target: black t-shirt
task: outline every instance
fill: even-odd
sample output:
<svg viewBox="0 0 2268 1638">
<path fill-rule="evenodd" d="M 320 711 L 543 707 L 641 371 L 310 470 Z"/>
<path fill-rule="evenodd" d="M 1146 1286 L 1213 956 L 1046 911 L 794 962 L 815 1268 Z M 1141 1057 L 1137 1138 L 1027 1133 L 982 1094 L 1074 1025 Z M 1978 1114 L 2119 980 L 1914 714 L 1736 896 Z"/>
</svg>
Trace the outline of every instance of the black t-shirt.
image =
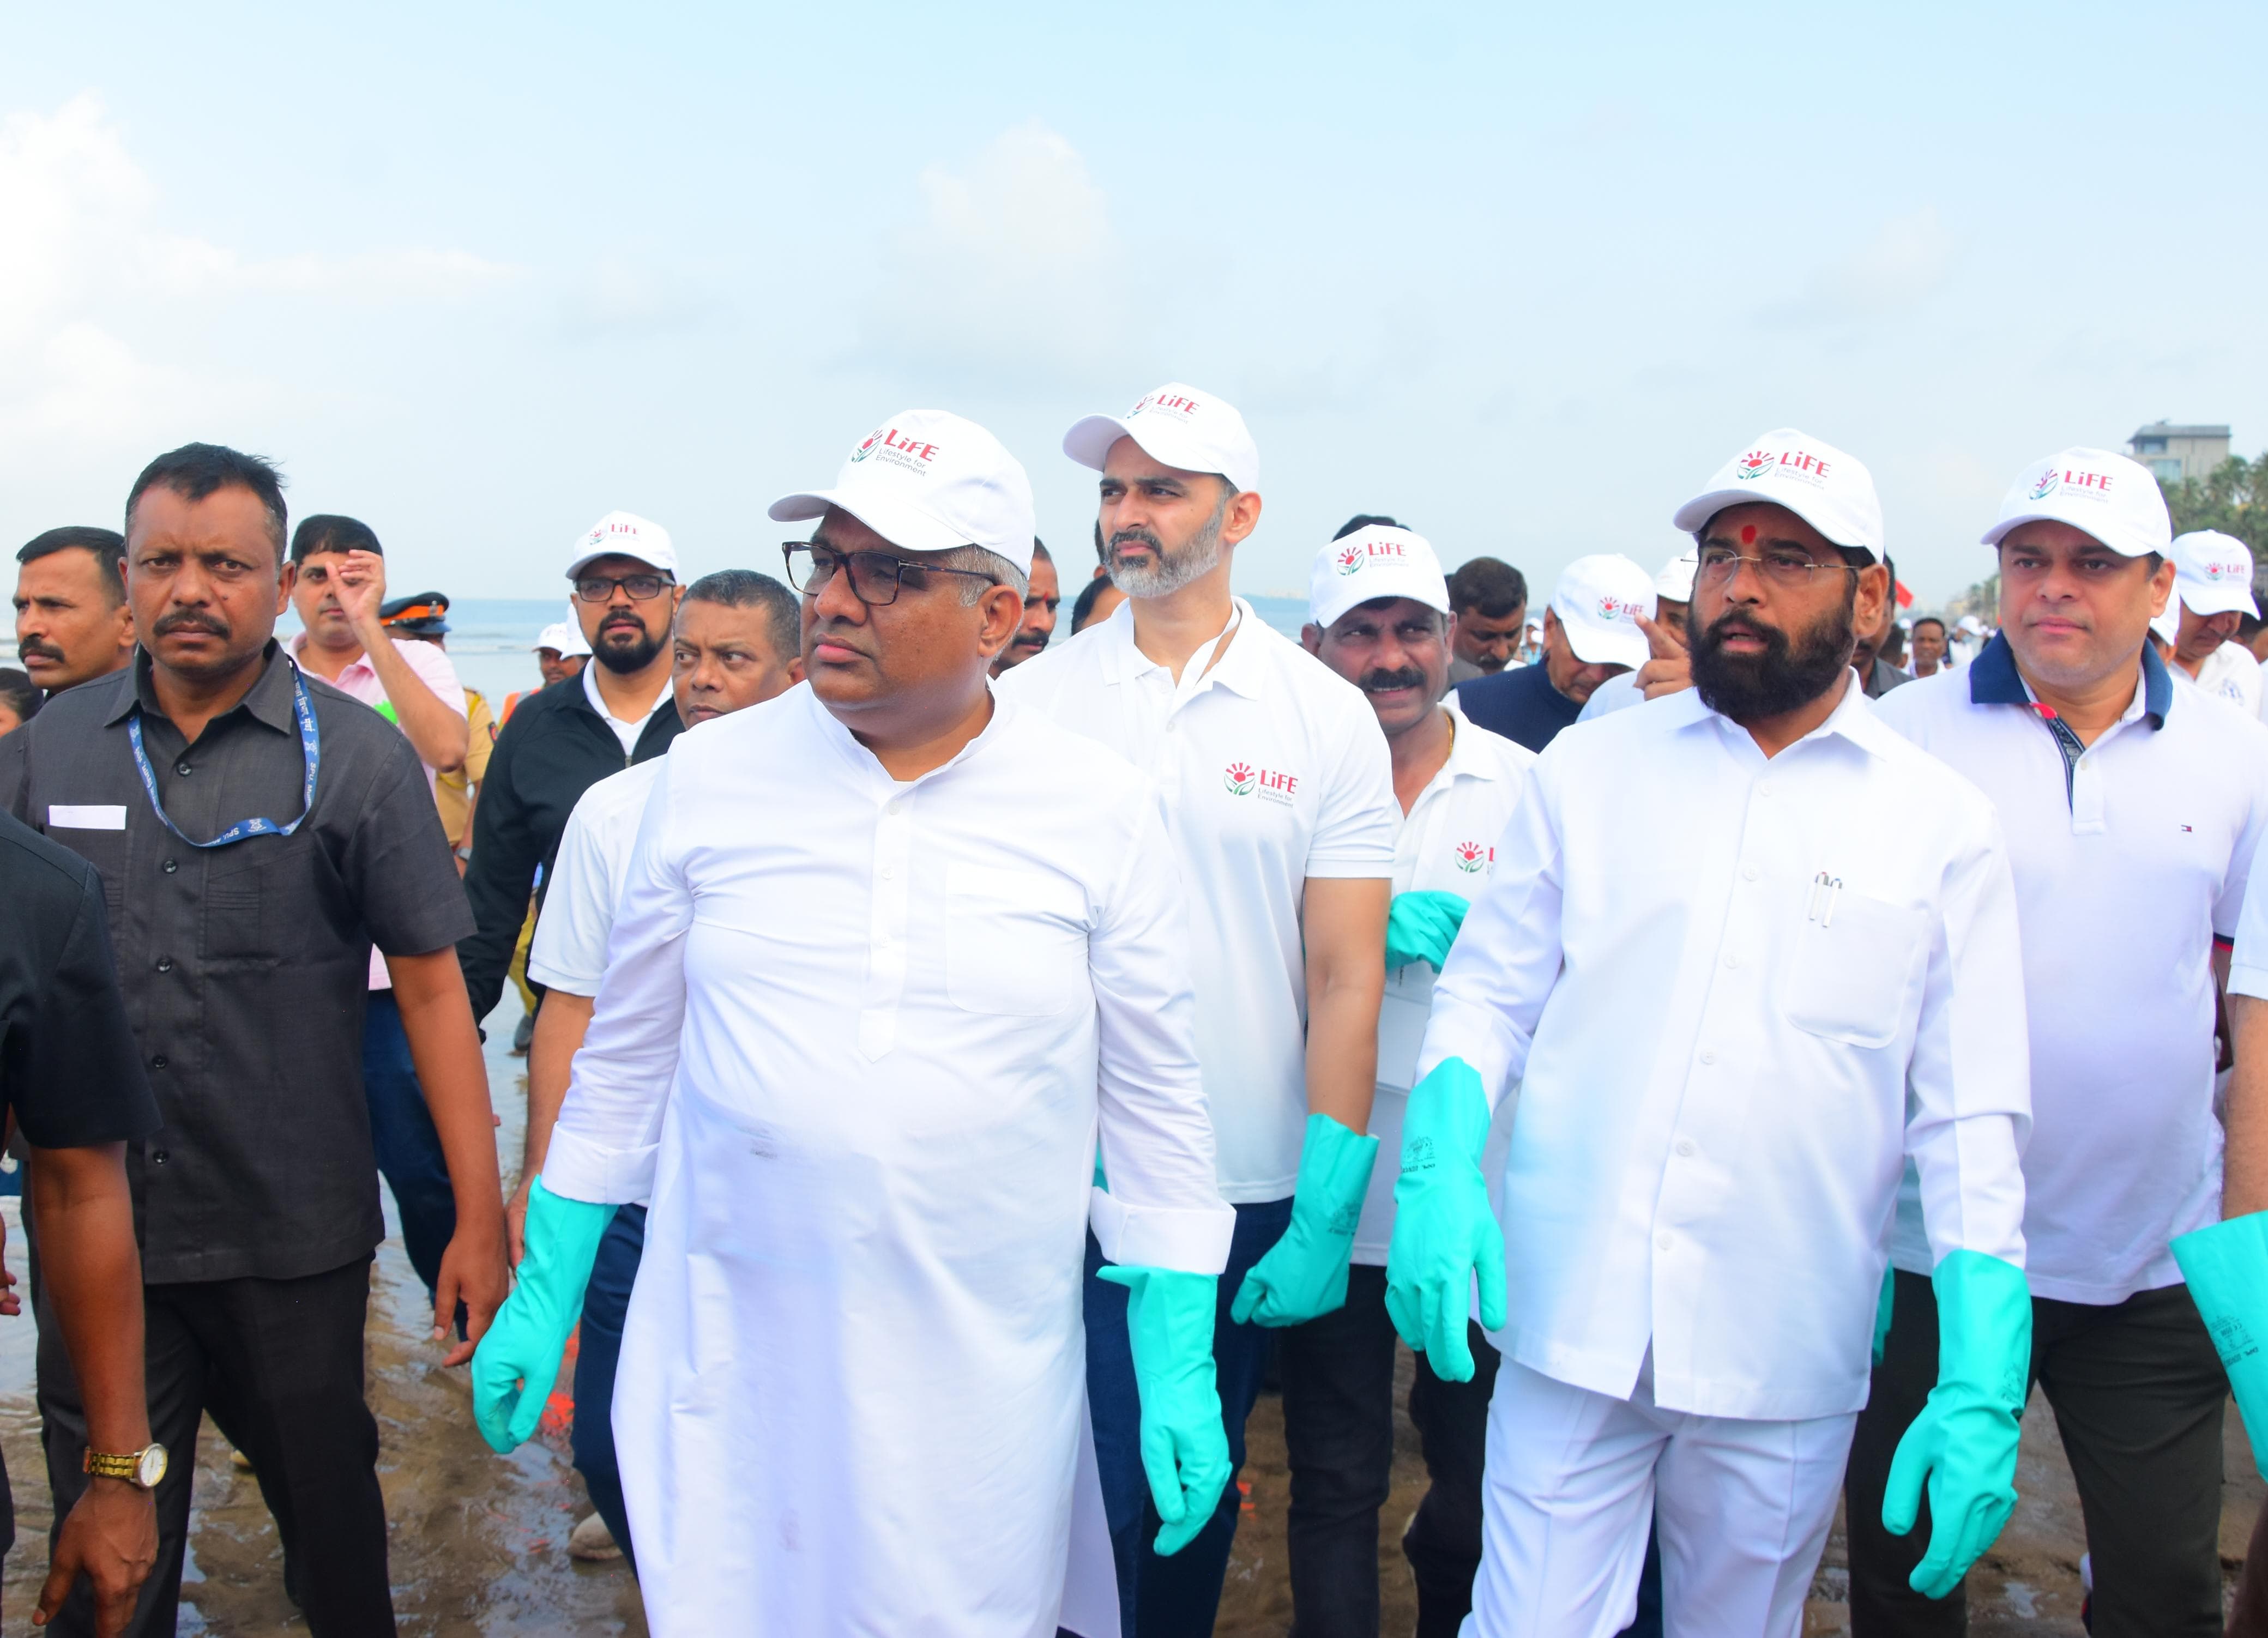
<svg viewBox="0 0 2268 1638">
<path fill-rule="evenodd" d="M 1457 689 L 1459 704 L 1468 717 L 1477 725 L 1504 736 L 1540 754 L 1558 732 L 1577 721 L 1583 706 L 1564 696 L 1551 684 L 1546 665 L 1540 662 L 1463 682 Z"/>
<path fill-rule="evenodd" d="M 0 1091 L 28 1142 L 41 1148 L 67 1148 L 142 1139 L 159 1126 L 159 1117 L 128 1023 L 109 938 L 100 877 L 85 860 L 0 812 Z"/>
</svg>

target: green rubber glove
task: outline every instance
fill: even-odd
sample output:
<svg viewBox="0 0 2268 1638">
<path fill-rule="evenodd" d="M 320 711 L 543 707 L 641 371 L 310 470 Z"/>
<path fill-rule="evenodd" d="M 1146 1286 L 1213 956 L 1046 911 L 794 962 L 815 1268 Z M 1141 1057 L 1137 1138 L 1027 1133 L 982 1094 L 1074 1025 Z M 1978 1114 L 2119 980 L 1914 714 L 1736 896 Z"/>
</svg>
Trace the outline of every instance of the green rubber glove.
<svg viewBox="0 0 2268 1638">
<path fill-rule="evenodd" d="M 1872 1363 L 1878 1368 L 1885 1356 L 1887 1340 L 1893 1323 L 1896 1268 L 1892 1266 L 1886 1266 L 1879 1297 L 1872 1347 Z"/>
<path fill-rule="evenodd" d="M 1233 1303 L 1232 1320 L 1278 1327 L 1300 1324 L 1341 1309 L 1345 1303 L 1351 1246 L 1380 1144 L 1376 1137 L 1357 1134 L 1327 1114 L 1313 1113 L 1307 1119 L 1290 1223 L 1278 1243 L 1248 1271 Z"/>
<path fill-rule="evenodd" d="M 1477 1273 L 1482 1327 L 1498 1331 L 1506 1321 L 1505 1247 L 1479 1166 L 1492 1115 L 1477 1072 L 1460 1058 L 1443 1059 L 1411 1091 L 1406 1110 L 1400 1174 L 1395 1190 L 1396 1214 L 1388 1261 L 1386 1305 L 1397 1332 L 1411 1349 L 1425 1353 L 1434 1374 L 1448 1381 L 1470 1381 L 1475 1369 L 1467 1337 L 1469 1293 Z"/>
<path fill-rule="evenodd" d="M 1099 1277 L 1129 1289 L 1128 1333 L 1140 1401 L 1140 1452 L 1162 1524 L 1153 1547 L 1160 1556 L 1169 1556 L 1189 1544 L 1211 1519 L 1232 1471 L 1211 1348 L 1219 1289 L 1217 1277 L 1136 1266 L 1105 1266 Z"/>
<path fill-rule="evenodd" d="M 2176 1238 L 2170 1246 L 2227 1372 L 2261 1473 L 2268 1476 L 2268 1356 L 2263 1354 L 2263 1341 L 2268 1341 L 2268 1212 L 2248 1214 Z"/>
<path fill-rule="evenodd" d="M 525 1250 L 514 1288 L 476 1348 L 471 1367 L 475 1422 L 492 1450 L 506 1454 L 534 1435 L 557 1376 L 567 1340 L 575 1325 L 601 1239 L 618 1207 L 564 1199 L 548 1191 L 539 1176 L 531 1189 L 525 1230 Z"/>
<path fill-rule="evenodd" d="M 1948 1595 L 1995 1539 L 2014 1510 L 2021 1414 L 2027 1394 L 2032 1326 L 2031 1302 L 2022 1271 L 2001 1260 L 1965 1249 L 1949 1253 L 1933 1275 L 1941 1336 L 1940 1377 L 1923 1409 L 1896 1447 L 1885 1493 L 1882 1515 L 1885 1529 L 1902 1537 L 1914 1527 L 1926 1476 L 1933 1524 L 1929 1550 L 1909 1578 L 1912 1589 L 1933 1599 Z"/>
<path fill-rule="evenodd" d="M 1422 960 L 1440 972 L 1469 907 L 1469 901 L 1455 892 L 1424 890 L 1395 895 L 1390 901 L 1384 966 L 1389 970 Z"/>
</svg>

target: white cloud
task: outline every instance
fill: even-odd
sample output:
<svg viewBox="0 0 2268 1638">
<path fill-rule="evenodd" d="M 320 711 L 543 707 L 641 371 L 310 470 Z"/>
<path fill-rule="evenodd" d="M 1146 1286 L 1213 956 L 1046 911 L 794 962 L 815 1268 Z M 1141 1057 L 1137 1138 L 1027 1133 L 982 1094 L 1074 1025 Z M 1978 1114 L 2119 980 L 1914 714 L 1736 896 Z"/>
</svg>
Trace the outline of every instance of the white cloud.
<svg viewBox="0 0 2268 1638">
<path fill-rule="evenodd" d="M 1052 381 L 1080 376 L 1128 349 L 1135 293 L 1125 248 L 1111 224 L 1107 200 L 1078 152 L 1061 136 L 1035 122 L 1004 132 L 961 172 L 933 164 L 919 176 L 920 217 L 891 245 L 882 280 L 858 315 L 861 350 L 876 363 Z"/>
<path fill-rule="evenodd" d="M 1814 271 L 1800 296 L 1768 310 L 1767 319 L 1822 324 L 1856 324 L 1899 315 L 1915 309 L 1940 286 L 1950 269 L 1956 246 L 1933 205 L 1885 221 L 1872 239 L 1859 249 Z"/>
</svg>

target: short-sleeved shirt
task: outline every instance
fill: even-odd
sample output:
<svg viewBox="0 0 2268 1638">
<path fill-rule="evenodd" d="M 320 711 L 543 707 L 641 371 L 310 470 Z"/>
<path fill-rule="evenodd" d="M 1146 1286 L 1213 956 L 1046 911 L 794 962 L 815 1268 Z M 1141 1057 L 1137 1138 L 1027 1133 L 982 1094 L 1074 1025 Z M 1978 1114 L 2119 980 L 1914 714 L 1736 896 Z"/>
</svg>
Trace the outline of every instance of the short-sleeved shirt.
<svg viewBox="0 0 2268 1638">
<path fill-rule="evenodd" d="M 1231 1204 L 1270 1201 L 1293 1193 L 1307 1112 L 1304 1060 L 1307 997 L 1300 913 L 1307 878 L 1392 878 L 1400 810 L 1393 791 L 1390 755 L 1371 706 L 1358 689 L 1266 625 L 1238 599 L 1227 648 L 1212 665 L 1219 637 L 1189 658 L 1179 679 L 1136 648 L 1130 605 L 994 680 L 1000 694 L 1107 746 L 1156 779 L 1189 901 L 1199 1058 L 1215 1132 L 1221 1193 Z"/>
<path fill-rule="evenodd" d="M 596 997 L 604 971 L 615 917 L 648 799 L 667 767 L 666 757 L 656 757 L 600 781 L 586 790 L 572 810 L 563 831 L 526 964 L 530 981 L 579 996 Z"/>
<path fill-rule="evenodd" d="M 2268 728 L 2170 674 L 2146 644 L 2134 695 L 2119 721 L 2086 746 L 2033 701 L 2005 637 L 1996 635 L 1968 668 L 1915 681 L 1875 705 L 1882 721 L 1981 789 L 1997 810 L 2016 884 L 2035 1122 L 2024 1155 L 2026 1272 L 2036 1296 L 2103 1305 L 2182 1281 L 2169 1241 L 2220 1217 L 2222 1130 L 2214 1113 L 2214 940 L 2235 935 L 2254 853 L 2268 826 Z M 1921 1274 L 1933 1267 L 1917 1178 L 1909 1169 L 1890 1244 L 1897 1267 Z"/>
<path fill-rule="evenodd" d="M 129 721 L 138 715 L 158 799 L 180 833 L 203 841 L 255 815 L 285 825 L 301 814 L 306 767 L 290 659 L 271 643 L 261 677 L 190 746 L 158 707 L 145 653 L 130 668 L 55 695 L 26 731 L 0 740 L 0 805 L 96 866 L 101 876 L 129 1025 L 165 1125 L 129 1155 L 150 1282 L 302 1277 L 367 1256 L 384 1235 L 360 1061 L 370 950 L 406 956 L 444 949 L 471 931 L 473 922 L 419 759 L 395 726 L 318 679 L 304 679 L 320 738 L 314 805 L 289 837 L 266 834 L 214 848 L 188 846 L 154 812 L 129 750 Z"/>
<path fill-rule="evenodd" d="M 2205 658 L 2194 680 L 2197 686 L 2207 694 L 2221 698 L 2250 715 L 2268 717 L 2268 690 L 2264 690 L 2262 665 L 2241 643 L 2224 641 Z"/>
<path fill-rule="evenodd" d="M 110 944 L 100 878 L 85 860 L 0 812 L 0 1093 L 27 1142 L 40 1148 L 67 1148 L 136 1140 L 158 1128 L 158 1115 L 129 1030 Z"/>
<path fill-rule="evenodd" d="M 1582 705 L 1561 694 L 1550 682 L 1548 666 L 1541 662 L 1465 682 L 1456 691 L 1461 709 L 1476 724 L 1539 754 L 1561 731 L 1577 722 Z"/>
</svg>

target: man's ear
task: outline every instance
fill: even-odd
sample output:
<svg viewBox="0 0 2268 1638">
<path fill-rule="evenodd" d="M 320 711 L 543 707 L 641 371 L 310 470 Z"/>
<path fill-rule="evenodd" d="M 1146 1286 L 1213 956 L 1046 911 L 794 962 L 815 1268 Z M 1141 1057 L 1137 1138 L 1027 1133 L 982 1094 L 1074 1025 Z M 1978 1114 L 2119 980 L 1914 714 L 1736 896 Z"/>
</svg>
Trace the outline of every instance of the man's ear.
<svg viewBox="0 0 2268 1638">
<path fill-rule="evenodd" d="M 1022 623 L 1023 600 L 1011 586 L 996 583 L 988 588 L 977 604 L 981 617 L 977 648 L 987 663 L 998 656 L 1012 639 Z"/>
<path fill-rule="evenodd" d="M 280 566 L 276 613 L 279 617 L 289 609 L 298 573 L 298 564 L 286 560 Z"/>
<path fill-rule="evenodd" d="M 1220 537 L 1225 545 L 1234 546 L 1250 535 L 1256 527 L 1262 510 L 1262 497 L 1256 490 L 1239 491 L 1230 502 L 1225 515 Z"/>
<path fill-rule="evenodd" d="M 1312 655 L 1319 655 L 1321 642 L 1323 635 L 1322 628 L 1311 621 L 1304 624 L 1301 628 L 1300 641 L 1305 650 Z"/>
</svg>

